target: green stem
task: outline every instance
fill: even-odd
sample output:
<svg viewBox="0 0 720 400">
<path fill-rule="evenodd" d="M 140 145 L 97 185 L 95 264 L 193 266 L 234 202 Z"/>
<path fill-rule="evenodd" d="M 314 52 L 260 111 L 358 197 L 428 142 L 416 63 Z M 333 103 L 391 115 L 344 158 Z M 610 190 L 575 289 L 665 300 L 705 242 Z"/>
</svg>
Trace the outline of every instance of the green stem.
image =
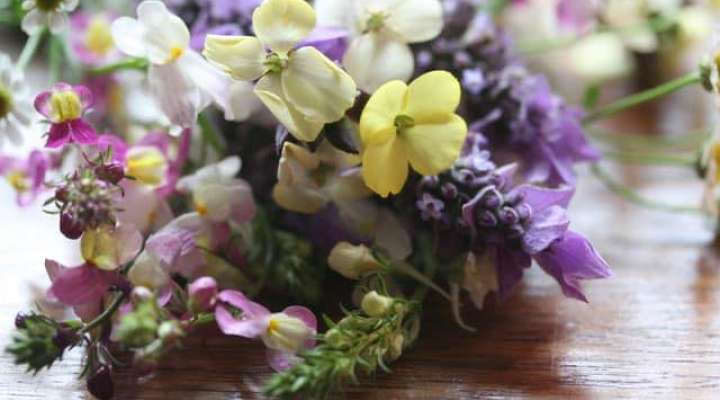
<svg viewBox="0 0 720 400">
<path fill-rule="evenodd" d="M 696 161 L 694 157 L 678 155 L 666 154 L 638 153 L 626 151 L 614 150 L 608 150 L 603 153 L 604 157 L 610 159 L 625 163 L 645 165 L 658 165 L 669 166 L 688 167 L 692 168 L 695 167 Z"/>
<path fill-rule="evenodd" d="M 614 179 L 608 172 L 604 170 L 596 163 L 591 165 L 591 171 L 600 181 L 604 183 L 606 187 L 617 195 L 635 204 L 646 208 L 672 212 L 679 213 L 701 213 L 700 209 L 696 207 L 682 206 L 672 205 L 659 202 L 646 198 L 620 182 Z"/>
<path fill-rule="evenodd" d="M 695 71 L 674 80 L 665 83 L 653 88 L 628 96 L 600 108 L 587 115 L 583 120 L 583 125 L 587 125 L 596 121 L 609 117 L 627 109 L 669 94 L 685 87 L 702 82 L 700 72 Z"/>
<path fill-rule="evenodd" d="M 89 332 L 103 323 L 115 313 L 121 304 L 125 297 L 125 295 L 123 292 L 119 292 L 113 299 L 109 306 L 97 317 L 78 331 L 79 334 L 83 334 Z"/>
<path fill-rule="evenodd" d="M 149 67 L 149 63 L 146 59 L 142 58 L 127 58 L 129 59 L 122 60 L 118 62 L 94 68 L 89 70 L 90 73 L 96 75 L 101 75 L 110 74 L 118 71 L 125 70 L 137 70 L 144 71 Z"/>
<path fill-rule="evenodd" d="M 43 29 L 28 38 L 18 59 L 17 63 L 15 67 L 17 71 L 25 71 L 28 65 L 37 51 L 45 33 L 45 29 Z"/>
<path fill-rule="evenodd" d="M 62 39 L 56 36 L 51 36 L 50 40 L 49 57 L 49 78 L 51 84 L 58 82 L 62 75 L 62 70 L 61 72 L 64 49 L 63 50 L 63 46 Z"/>
<path fill-rule="evenodd" d="M 222 137 L 208 117 L 205 113 L 200 113 L 198 116 L 198 123 L 201 129 L 201 133 L 204 140 L 211 145 L 216 152 L 220 155 L 225 154 L 225 146 Z"/>
<path fill-rule="evenodd" d="M 441 288 L 432 281 L 437 268 L 437 261 L 433 253 L 433 247 L 429 238 L 425 235 L 421 234 L 418 239 L 418 250 L 423 261 L 424 273 L 421 273 L 413 268 L 401 263 L 393 264 L 393 268 L 402 272 L 421 283 L 412 296 L 412 300 L 421 303 L 427 294 L 428 290 L 432 288 L 436 292 L 449 301 L 453 301 L 449 293 Z M 403 267 L 398 268 L 399 265 L 403 265 Z"/>
</svg>

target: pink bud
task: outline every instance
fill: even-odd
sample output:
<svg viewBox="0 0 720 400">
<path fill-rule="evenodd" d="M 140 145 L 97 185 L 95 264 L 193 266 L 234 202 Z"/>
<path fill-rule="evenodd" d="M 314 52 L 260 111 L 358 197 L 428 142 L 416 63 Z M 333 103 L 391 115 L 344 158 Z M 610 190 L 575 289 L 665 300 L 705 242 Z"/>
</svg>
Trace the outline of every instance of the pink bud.
<svg viewBox="0 0 720 400">
<path fill-rule="evenodd" d="M 190 307 L 194 312 L 207 311 L 211 310 L 214 307 L 218 290 L 217 283 L 215 279 L 211 277 L 201 277 L 196 280 L 191 284 L 190 284 L 188 289 L 190 301 Z"/>
</svg>

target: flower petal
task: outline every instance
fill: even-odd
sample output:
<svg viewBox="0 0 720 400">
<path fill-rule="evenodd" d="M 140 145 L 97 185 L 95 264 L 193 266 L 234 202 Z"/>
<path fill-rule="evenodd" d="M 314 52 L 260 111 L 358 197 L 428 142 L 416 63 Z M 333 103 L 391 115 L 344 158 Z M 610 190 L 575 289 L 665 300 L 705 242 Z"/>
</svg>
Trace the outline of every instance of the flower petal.
<svg viewBox="0 0 720 400">
<path fill-rule="evenodd" d="M 48 14 L 48 25 L 49 29 L 52 34 L 60 34 L 66 29 L 69 24 L 69 18 L 67 14 L 63 12 L 59 12 L 55 11 L 57 12 L 52 12 Z"/>
<path fill-rule="evenodd" d="M 73 121 L 67 123 L 70 129 L 70 134 L 73 142 L 87 145 L 96 143 L 98 137 L 96 132 L 92 125 L 80 118 Z"/>
<path fill-rule="evenodd" d="M 414 67 L 414 60 L 412 52 L 408 46 L 385 35 L 374 33 L 368 33 L 355 38 L 350 44 L 343 58 L 343 64 L 348 72 L 352 76 L 359 88 L 368 93 L 372 93 L 385 82 L 396 80 L 407 81 L 412 75 Z"/>
<path fill-rule="evenodd" d="M 446 71 L 432 71 L 422 75 L 409 84 L 407 95 L 407 103 L 404 112 L 415 120 L 416 124 L 430 124 L 447 121 L 447 116 L 453 114 L 459 105 L 461 96 L 461 87 L 458 81 L 453 75 Z"/>
<path fill-rule="evenodd" d="M 164 112 L 171 122 L 184 127 L 189 127 L 194 126 L 198 112 L 203 108 L 205 102 L 195 84 L 186 76 L 176 63 L 172 63 L 165 65 L 151 65 L 148 71 L 148 80 L 151 92 L 161 110 Z"/>
<path fill-rule="evenodd" d="M 385 28 L 391 31 L 402 38 L 407 43 L 415 43 L 428 41 L 438 36 L 443 28 L 443 13 L 442 6 L 439 0 L 404 0 L 395 2 L 388 12 L 389 16 L 385 22 Z"/>
<path fill-rule="evenodd" d="M 241 292 L 234 290 L 224 290 L 218 294 L 218 301 L 227 303 L 243 311 L 243 314 L 250 318 L 258 318 L 270 315 L 270 311 L 262 305 L 251 300 Z"/>
<path fill-rule="evenodd" d="M 171 13 L 161 1 L 148 0 L 141 3 L 137 8 L 137 13 L 138 19 L 145 29 L 143 40 L 145 44 L 148 58 L 153 64 L 164 64 L 174 60 L 174 54 L 177 50 L 184 51 L 188 48 L 190 40 L 190 33 L 184 22 L 177 16 Z"/>
<path fill-rule="evenodd" d="M 562 237 L 566 232 L 570 222 L 565 209 L 556 205 L 548 208 L 539 213 L 533 214 L 530 225 L 523 236 L 522 245 L 524 251 L 529 254 L 533 255 L 546 249 L 556 240 Z"/>
<path fill-rule="evenodd" d="M 255 92 L 262 102 L 269 108 L 272 113 L 287 130 L 295 137 L 303 141 L 310 142 L 316 139 L 323 127 L 324 123 L 306 119 L 294 106 L 290 104 L 285 96 L 280 78 L 277 74 L 268 74 L 259 81 L 255 88 Z"/>
<path fill-rule="evenodd" d="M 396 129 L 394 125 L 396 116 L 399 115 L 404 107 L 407 90 L 407 86 L 404 82 L 395 80 L 384 84 L 374 93 L 364 108 L 360 118 L 359 129 L 362 141 L 365 145 L 370 143 L 377 144 L 384 143 L 395 133 Z"/>
<path fill-rule="evenodd" d="M 46 14 L 42 12 L 37 9 L 33 9 L 27 13 L 23 19 L 21 25 L 22 25 L 22 29 L 27 35 L 31 36 L 35 34 L 41 30 L 45 26 L 46 18 Z"/>
<path fill-rule="evenodd" d="M 265 45 L 276 52 L 287 53 L 293 48 L 314 29 L 316 22 L 316 16 L 312 6 L 302 0 L 266 0 L 253 12 L 253 28 L 259 40 Z"/>
<path fill-rule="evenodd" d="M 255 338 L 263 334 L 266 328 L 263 318 L 236 319 L 225 306 L 218 304 L 215 309 L 215 318 L 220 329 L 225 335 L 232 335 L 250 338 Z"/>
<path fill-rule="evenodd" d="M 114 43 L 117 48 L 124 53 L 130 56 L 137 57 L 145 57 L 147 54 L 144 37 L 146 33 L 145 27 L 138 20 L 128 17 L 120 17 L 113 22 L 111 28 Z"/>
<path fill-rule="evenodd" d="M 392 138 L 384 143 L 376 145 L 372 145 L 364 149 L 363 156 L 362 174 L 366 185 L 382 197 L 386 197 L 390 194 L 395 194 L 399 193 L 404 185 L 408 175 L 408 157 L 406 150 L 402 141 L 396 138 Z"/>
<path fill-rule="evenodd" d="M 451 167 L 454 162 L 458 159 L 467 135 L 467 126 L 463 118 L 453 114 L 445 123 L 416 125 L 400 135 L 402 141 L 406 144 L 408 157 L 413 168 L 422 175 L 428 176 L 435 175 Z"/>
<path fill-rule="evenodd" d="M 77 267 L 64 269 L 56 275 L 49 292 L 61 302 L 66 305 L 73 306 L 84 304 L 95 300 L 99 300 L 108 290 L 112 274 L 102 271 L 92 266 L 84 265 Z"/>
<path fill-rule="evenodd" d="M 337 121 L 343 117 L 348 109 L 353 105 L 357 90 L 354 82 L 349 75 L 315 48 L 307 46 L 299 49 L 292 53 L 289 59 L 287 68 L 281 75 L 282 86 L 286 97 L 301 114 L 308 120 L 326 123 Z"/>
<path fill-rule="evenodd" d="M 266 52 L 262 44 L 256 37 L 250 36 L 232 36 L 208 35 L 206 39 L 203 54 L 209 61 L 230 75 L 234 79 L 246 81 L 252 81 L 257 79 L 262 76 L 266 69 L 264 64 L 266 57 Z"/>
</svg>

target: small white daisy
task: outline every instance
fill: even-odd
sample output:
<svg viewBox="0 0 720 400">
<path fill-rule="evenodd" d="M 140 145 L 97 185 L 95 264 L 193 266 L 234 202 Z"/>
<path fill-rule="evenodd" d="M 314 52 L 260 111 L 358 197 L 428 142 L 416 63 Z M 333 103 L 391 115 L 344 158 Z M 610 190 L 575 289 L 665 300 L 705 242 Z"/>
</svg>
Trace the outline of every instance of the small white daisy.
<svg viewBox="0 0 720 400">
<path fill-rule="evenodd" d="M 6 136 L 13 144 L 21 144 L 23 137 L 23 132 L 31 125 L 33 113 L 33 109 L 29 93 L 26 89 L 23 82 L 22 74 L 15 70 L 13 65 L 7 55 L 0 53 L 0 147 Z"/>
<path fill-rule="evenodd" d="M 67 14 L 77 8 L 79 0 L 25 0 L 22 5 L 23 10 L 28 11 L 22 21 L 22 28 L 25 33 L 32 35 L 47 25 L 51 33 L 56 34 L 65 30 L 69 23 L 69 19 Z"/>
</svg>

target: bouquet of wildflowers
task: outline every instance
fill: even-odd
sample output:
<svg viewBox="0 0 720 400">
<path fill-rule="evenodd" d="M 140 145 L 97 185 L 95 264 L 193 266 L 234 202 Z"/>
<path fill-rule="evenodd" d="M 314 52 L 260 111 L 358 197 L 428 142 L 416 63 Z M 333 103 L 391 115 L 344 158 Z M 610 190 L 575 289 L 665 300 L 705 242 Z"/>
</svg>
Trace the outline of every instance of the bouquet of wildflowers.
<svg viewBox="0 0 720 400">
<path fill-rule="evenodd" d="M 69 266 L 48 258 L 44 264 L 51 283 L 43 301 L 73 310 L 71 316 L 56 316 L 41 308 L 17 314 L 15 338 L 6 350 L 33 373 L 52 366 L 69 348 L 82 348 L 88 390 L 101 400 L 113 397 L 112 376 L 118 353 L 131 353 L 134 367 L 148 372 L 200 325 L 215 324 L 223 334 L 256 341 L 267 349 L 268 365 L 277 371 L 263 389 L 272 398 L 322 398 L 360 377 L 384 370 L 410 348 L 422 332 L 423 302 L 428 294 L 444 298 L 460 329 L 474 330 L 462 317 L 462 304 L 481 308 L 489 295 L 506 299 L 534 263 L 556 280 L 564 296 L 587 302 L 580 282 L 611 276 L 610 268 L 585 237 L 571 228 L 567 210 L 574 193 L 576 163 L 597 162 L 601 155 L 583 136 L 583 110 L 565 103 L 542 75 L 532 73 L 515 55 L 507 35 L 493 21 L 498 2 L 462 0 L 397 0 L 393 1 L 297 0 L 147 0 L 135 5 L 59 0 L 12 1 L 2 14 L 30 35 L 18 60 L 0 56 L 0 135 L 15 143 L 27 137 L 45 135 L 44 146 L 22 157 L 2 155 L 0 172 L 16 190 L 21 206 L 41 197 L 46 212 L 57 214 L 59 234 L 76 241 L 83 263 Z M 23 74 L 37 50 L 47 42 L 49 82 L 43 90 L 33 94 Z M 319 304 L 343 304 L 340 318 L 318 317 Z M 354 289 L 342 294 L 324 289 L 337 280 L 353 281 Z"/>
</svg>

